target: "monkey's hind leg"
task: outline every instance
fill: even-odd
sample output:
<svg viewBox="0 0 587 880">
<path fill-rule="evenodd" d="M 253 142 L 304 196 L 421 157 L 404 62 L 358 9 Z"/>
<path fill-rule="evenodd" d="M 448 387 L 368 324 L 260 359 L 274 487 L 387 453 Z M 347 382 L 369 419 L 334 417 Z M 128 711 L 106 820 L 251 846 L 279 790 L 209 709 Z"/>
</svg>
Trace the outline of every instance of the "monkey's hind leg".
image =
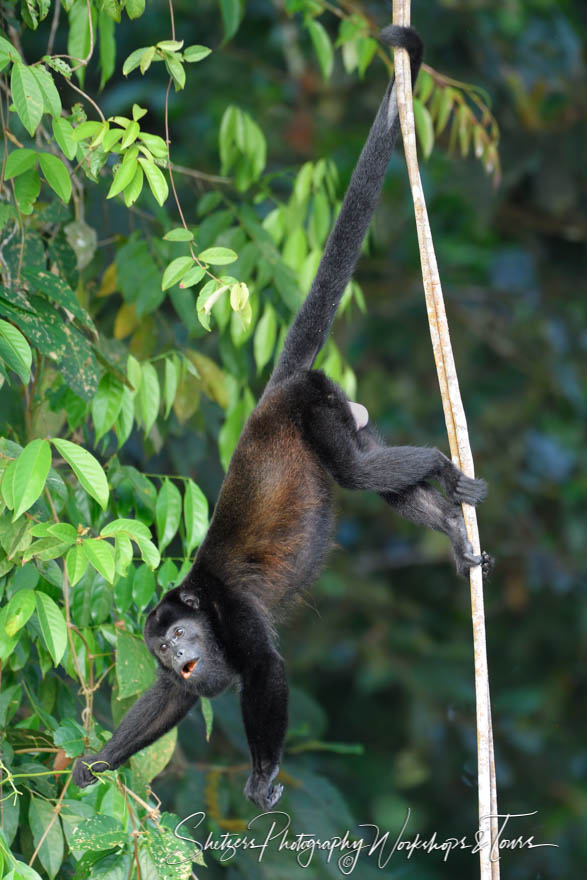
<svg viewBox="0 0 587 880">
<path fill-rule="evenodd" d="M 487 577 L 492 565 L 491 557 L 484 551 L 479 555 L 475 554 L 467 535 L 461 507 L 448 499 L 427 483 L 422 483 L 402 493 L 380 492 L 381 497 L 401 516 L 410 521 L 442 532 L 448 536 L 451 542 L 458 575 L 467 576 L 470 568 L 481 564 L 483 577 Z"/>
</svg>

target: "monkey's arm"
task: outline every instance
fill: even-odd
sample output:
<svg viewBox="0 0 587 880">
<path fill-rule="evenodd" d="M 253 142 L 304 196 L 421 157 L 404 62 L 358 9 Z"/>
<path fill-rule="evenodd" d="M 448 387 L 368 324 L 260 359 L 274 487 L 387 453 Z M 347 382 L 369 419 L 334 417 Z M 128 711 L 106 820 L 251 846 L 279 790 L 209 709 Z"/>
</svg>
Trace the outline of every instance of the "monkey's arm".
<svg viewBox="0 0 587 880">
<path fill-rule="evenodd" d="M 251 755 L 252 771 L 245 788 L 245 795 L 262 810 L 270 810 L 280 798 L 284 786 L 271 784 L 278 773 L 288 720 L 288 687 L 283 660 L 274 646 L 271 626 L 262 609 L 241 593 L 224 588 L 218 601 L 222 643 L 231 666 L 238 672 L 241 685 L 240 698 L 243 721 Z"/>
<path fill-rule="evenodd" d="M 287 725 L 288 688 L 283 659 L 274 651 L 259 654 L 242 675 L 241 706 L 244 724 L 252 759 L 252 771 L 245 788 L 245 795 L 263 810 L 270 810 L 280 798 L 283 788 L 281 784 L 271 784 L 278 772 Z"/>
<path fill-rule="evenodd" d="M 165 671 L 161 671 L 155 684 L 139 698 L 124 717 L 112 737 L 99 753 L 92 755 L 87 755 L 77 760 L 73 772 L 74 781 L 81 789 L 97 781 L 93 774 L 118 768 L 139 750 L 153 743 L 177 724 L 195 703 L 198 697 L 187 690 L 183 684 Z M 87 765 L 93 765 L 92 771 Z"/>
</svg>

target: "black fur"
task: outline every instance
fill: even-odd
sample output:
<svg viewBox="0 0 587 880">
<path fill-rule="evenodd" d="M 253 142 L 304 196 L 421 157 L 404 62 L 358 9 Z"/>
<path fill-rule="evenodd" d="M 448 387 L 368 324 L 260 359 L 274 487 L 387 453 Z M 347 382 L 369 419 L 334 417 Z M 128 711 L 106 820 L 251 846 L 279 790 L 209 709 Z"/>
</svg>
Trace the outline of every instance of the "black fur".
<svg viewBox="0 0 587 880">
<path fill-rule="evenodd" d="M 474 554 L 466 536 L 460 503 L 477 504 L 485 496 L 485 483 L 467 478 L 437 449 L 385 446 L 368 426 L 358 428 L 345 395 L 335 383 L 311 367 L 327 336 L 343 292 L 351 275 L 376 205 L 399 126 L 393 81 L 387 90 L 355 170 L 310 293 L 288 333 L 282 353 L 262 397 L 243 430 L 221 490 L 210 528 L 184 584 L 168 592 L 147 618 L 145 641 L 159 662 L 159 678 L 154 687 L 140 698 L 99 754 L 77 761 L 73 776 L 80 787 L 96 781 L 89 766 L 93 760 L 95 772 L 117 767 L 136 751 L 160 737 L 184 716 L 200 695 L 214 696 L 234 680 L 239 680 L 242 712 L 252 760 L 252 771 L 244 792 L 263 811 L 276 805 L 283 786 L 275 784 L 287 725 L 288 688 L 283 661 L 276 649 L 274 627 L 290 600 L 316 578 L 331 543 L 332 517 L 329 487 L 332 479 L 347 488 L 374 490 L 403 517 L 446 533 L 451 540 L 458 571 L 463 574 L 483 560 Z M 409 49 L 414 81 L 422 57 L 420 37 L 410 29 L 391 27 L 382 32 L 386 42 Z M 430 486 L 431 479 L 438 481 L 445 495 Z"/>
</svg>

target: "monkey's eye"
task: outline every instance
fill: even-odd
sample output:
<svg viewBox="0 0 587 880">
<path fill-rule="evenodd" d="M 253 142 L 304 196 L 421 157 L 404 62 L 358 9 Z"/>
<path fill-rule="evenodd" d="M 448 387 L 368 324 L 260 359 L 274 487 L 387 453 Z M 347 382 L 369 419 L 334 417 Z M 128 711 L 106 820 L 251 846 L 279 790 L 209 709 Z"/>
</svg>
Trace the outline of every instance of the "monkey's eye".
<svg viewBox="0 0 587 880">
<path fill-rule="evenodd" d="M 179 637 L 183 636 L 185 631 L 183 627 L 178 627 L 175 631 L 175 637 L 177 638 L 181 638 Z"/>
<path fill-rule="evenodd" d="M 169 646 L 165 643 L 164 643 L 160 645 L 160 653 L 165 653 L 168 647 Z"/>
</svg>

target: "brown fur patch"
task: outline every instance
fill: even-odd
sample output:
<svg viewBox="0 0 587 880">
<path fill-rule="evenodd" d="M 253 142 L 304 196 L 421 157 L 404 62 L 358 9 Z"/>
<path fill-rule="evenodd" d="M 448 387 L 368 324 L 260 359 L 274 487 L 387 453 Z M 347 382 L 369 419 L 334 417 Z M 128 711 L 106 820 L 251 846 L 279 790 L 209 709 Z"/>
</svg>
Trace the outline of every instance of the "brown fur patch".
<svg viewBox="0 0 587 880">
<path fill-rule="evenodd" d="M 300 433 L 290 417 L 281 391 L 276 390 L 254 411 L 241 436 L 220 494 L 204 552 L 214 554 L 215 563 L 222 559 L 223 575 L 230 583 L 241 583 L 260 598 L 270 611 L 292 593 L 305 586 L 305 568 L 311 566 L 311 559 L 305 559 L 317 528 L 327 528 L 329 497 L 326 475 L 316 457 L 304 442 Z"/>
</svg>

